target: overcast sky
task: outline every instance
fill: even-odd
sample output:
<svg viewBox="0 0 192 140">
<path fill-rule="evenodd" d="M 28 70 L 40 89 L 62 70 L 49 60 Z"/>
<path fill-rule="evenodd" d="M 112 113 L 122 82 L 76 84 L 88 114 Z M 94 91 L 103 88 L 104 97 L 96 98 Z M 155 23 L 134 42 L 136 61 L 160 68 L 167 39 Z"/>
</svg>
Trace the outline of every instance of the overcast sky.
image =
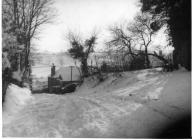
<svg viewBox="0 0 192 140">
<path fill-rule="evenodd" d="M 97 48 L 102 48 L 103 40 L 107 33 L 106 33 L 108 26 L 118 23 L 125 20 L 131 21 L 135 15 L 139 10 L 138 4 L 138 0 L 55 0 L 53 7 L 57 9 L 57 17 L 53 20 L 56 21 L 52 24 L 44 26 L 41 32 L 39 41 L 35 41 L 35 47 L 41 51 L 47 50 L 53 52 L 65 51 L 69 48 L 69 44 L 66 40 L 66 36 L 69 31 L 73 31 L 74 32 L 79 33 L 85 38 L 91 34 L 94 31 L 98 32 L 99 38 Z"/>
<path fill-rule="evenodd" d="M 134 17 L 140 10 L 139 4 L 139 0 L 55 0 L 55 3 L 53 4 L 53 8 L 57 9 L 56 19 L 54 19 L 54 23 L 44 26 L 41 32 L 39 41 L 34 41 L 36 48 L 40 51 L 45 51 L 56 52 L 65 51 L 70 48 L 68 41 L 66 40 L 66 36 L 69 31 L 72 31 L 81 35 L 84 40 L 87 37 L 95 30 L 98 34 L 98 38 L 97 42 L 96 49 L 97 50 L 103 49 L 104 45 L 103 44 L 104 40 L 107 38 L 109 26 L 120 23 L 132 21 Z M 160 34 L 157 42 L 156 40 L 156 44 L 160 43 L 161 45 L 165 43 L 165 38 L 163 34 Z"/>
</svg>

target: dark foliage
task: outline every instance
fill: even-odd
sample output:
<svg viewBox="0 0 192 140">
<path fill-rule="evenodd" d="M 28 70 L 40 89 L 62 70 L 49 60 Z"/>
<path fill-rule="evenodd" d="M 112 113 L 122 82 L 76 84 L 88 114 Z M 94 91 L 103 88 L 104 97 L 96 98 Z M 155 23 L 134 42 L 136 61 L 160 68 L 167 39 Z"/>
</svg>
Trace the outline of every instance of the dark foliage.
<svg viewBox="0 0 192 140">
<path fill-rule="evenodd" d="M 77 86 L 77 84 L 71 83 L 73 84 L 69 84 L 62 88 L 61 87 L 61 92 L 64 93 L 70 93 L 75 91 Z"/>
<path fill-rule="evenodd" d="M 139 56 L 135 57 L 135 59 L 132 59 L 130 63 L 130 68 L 128 69 L 133 70 L 138 70 L 146 68 L 145 67 L 145 56 L 143 55 L 137 55 Z"/>
<path fill-rule="evenodd" d="M 72 47 L 73 48 L 69 49 L 69 52 L 73 58 L 77 59 L 82 57 L 83 55 L 83 46 L 80 44 L 75 40 L 72 42 L 71 43 Z"/>
<path fill-rule="evenodd" d="M 175 49 L 173 54 L 174 66 L 176 69 L 178 66 L 178 64 L 180 64 L 189 70 L 191 70 L 191 1 L 189 0 L 141 0 L 142 5 L 143 3 L 142 10 L 142 11 L 151 13 L 155 16 L 159 16 L 159 21 L 157 22 L 162 24 L 152 24 L 153 28 L 157 29 L 159 28 L 155 25 L 162 25 L 166 23 L 168 24 L 170 40 L 170 42 L 173 46 Z"/>
<path fill-rule="evenodd" d="M 69 39 L 71 46 L 71 47 L 68 51 L 70 54 L 74 59 L 79 59 L 81 63 L 81 68 L 83 75 L 83 77 L 87 77 L 89 74 L 87 62 L 88 58 L 91 52 L 92 53 L 94 51 L 94 47 L 96 43 L 96 39 L 97 39 L 95 34 L 90 37 L 90 38 L 85 40 L 84 43 L 82 43 L 80 38 L 79 37 L 74 35 L 73 33 L 69 33 L 68 39 Z"/>
<path fill-rule="evenodd" d="M 12 72 L 10 68 L 6 68 L 3 72 L 2 70 L 2 104 L 4 102 L 7 88 L 11 81 L 11 74 Z"/>
<path fill-rule="evenodd" d="M 101 71 L 103 72 L 107 72 L 108 67 L 106 62 L 103 62 L 101 66 Z"/>
</svg>

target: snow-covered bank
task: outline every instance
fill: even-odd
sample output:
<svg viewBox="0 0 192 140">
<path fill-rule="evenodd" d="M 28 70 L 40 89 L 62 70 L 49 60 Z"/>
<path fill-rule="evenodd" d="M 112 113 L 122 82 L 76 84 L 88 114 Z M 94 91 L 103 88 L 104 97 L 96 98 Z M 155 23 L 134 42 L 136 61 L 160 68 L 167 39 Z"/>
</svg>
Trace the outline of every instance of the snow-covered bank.
<svg viewBox="0 0 192 140">
<path fill-rule="evenodd" d="M 152 70 L 145 70 L 122 73 L 119 75 L 110 74 L 106 80 L 100 83 L 93 77 L 88 78 L 85 82 L 75 93 L 63 95 L 40 94 L 34 95 L 35 101 L 32 103 L 27 105 L 14 116 L 14 120 L 8 124 L 3 125 L 3 136 L 16 137 L 127 137 L 154 137 L 156 132 L 160 131 L 164 125 L 177 119 L 178 116 L 190 112 L 190 72 L 182 71 L 176 71 L 172 73 L 164 73 L 160 70 L 154 69 Z"/>
<path fill-rule="evenodd" d="M 11 119 L 13 119 L 15 114 L 16 114 L 25 107 L 28 103 L 32 103 L 33 99 L 33 97 L 30 90 L 27 88 L 21 88 L 16 85 L 12 84 L 10 84 L 7 89 L 6 92 L 5 101 L 3 105 L 3 124 L 9 123 Z"/>
</svg>

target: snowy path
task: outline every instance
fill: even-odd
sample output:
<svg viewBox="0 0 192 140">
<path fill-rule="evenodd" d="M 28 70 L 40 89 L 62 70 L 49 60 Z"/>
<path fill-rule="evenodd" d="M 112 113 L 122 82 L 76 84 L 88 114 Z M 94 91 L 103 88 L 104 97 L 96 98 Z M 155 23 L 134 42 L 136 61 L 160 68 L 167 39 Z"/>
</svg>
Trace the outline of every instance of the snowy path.
<svg viewBox="0 0 192 140">
<path fill-rule="evenodd" d="M 189 73 L 185 72 L 184 76 L 180 76 L 180 80 L 184 79 L 183 84 L 188 86 L 182 86 L 175 89 L 168 87 L 170 82 L 172 87 L 179 86 L 172 82 L 174 81 L 168 81 L 177 75 L 173 73 L 164 73 L 148 70 L 126 73 L 121 77 L 115 77 L 109 78 L 104 82 L 96 86 L 92 82 L 88 81 L 76 92 L 72 94 L 59 95 L 43 94 L 38 94 L 34 95 L 35 101 L 26 106 L 16 114 L 12 114 L 14 119 L 9 123 L 3 125 L 3 136 L 16 137 L 154 137 L 149 131 L 159 131 L 159 127 L 157 125 L 153 125 L 149 122 L 158 123 L 156 122 L 163 123 L 168 121 L 174 119 L 171 113 L 186 112 L 188 111 L 188 103 L 186 103 L 186 95 L 188 91 L 184 94 L 183 101 L 174 102 L 171 94 L 166 95 L 169 99 L 163 96 L 166 90 L 171 93 L 180 90 L 184 90 L 189 87 L 186 82 L 186 78 Z"/>
</svg>

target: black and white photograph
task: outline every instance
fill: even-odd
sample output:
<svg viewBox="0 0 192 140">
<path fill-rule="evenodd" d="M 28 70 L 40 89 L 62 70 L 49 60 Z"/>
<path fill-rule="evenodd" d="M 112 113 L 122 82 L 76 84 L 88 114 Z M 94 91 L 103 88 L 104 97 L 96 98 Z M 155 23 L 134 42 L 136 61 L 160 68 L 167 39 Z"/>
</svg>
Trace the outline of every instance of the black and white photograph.
<svg viewBox="0 0 192 140">
<path fill-rule="evenodd" d="M 1 41 L 2 65 L 1 69 L 2 95 L 2 138 L 110 138 L 121 139 L 119 138 L 134 139 L 153 138 L 157 139 L 166 138 L 170 139 L 185 138 L 191 138 L 191 0 L 2 0 L 1 3 Z"/>
</svg>

